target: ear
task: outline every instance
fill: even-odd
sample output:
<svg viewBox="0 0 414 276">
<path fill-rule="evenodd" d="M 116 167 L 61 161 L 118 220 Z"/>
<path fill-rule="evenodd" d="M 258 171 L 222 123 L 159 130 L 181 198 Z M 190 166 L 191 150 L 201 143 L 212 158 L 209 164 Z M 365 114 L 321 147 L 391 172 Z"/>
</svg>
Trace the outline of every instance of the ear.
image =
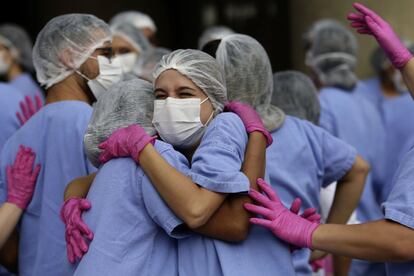
<svg viewBox="0 0 414 276">
<path fill-rule="evenodd" d="M 59 53 L 58 58 L 61 63 L 65 66 L 70 69 L 77 69 L 77 67 L 74 63 L 73 59 L 72 54 L 68 49 L 66 49 Z"/>
</svg>

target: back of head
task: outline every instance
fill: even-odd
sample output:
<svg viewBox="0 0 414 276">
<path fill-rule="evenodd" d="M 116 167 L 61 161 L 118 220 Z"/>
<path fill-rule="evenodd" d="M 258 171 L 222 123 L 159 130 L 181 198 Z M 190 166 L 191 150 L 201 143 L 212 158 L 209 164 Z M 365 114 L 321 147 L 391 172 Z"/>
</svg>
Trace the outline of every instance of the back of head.
<svg viewBox="0 0 414 276">
<path fill-rule="evenodd" d="M 228 27 L 224 26 L 212 26 L 208 28 L 204 30 L 204 31 L 200 37 L 198 43 L 198 49 L 202 49 L 205 45 L 211 41 L 221 39 L 228 35 L 235 34 L 233 30 Z"/>
<path fill-rule="evenodd" d="M 348 90 L 352 89 L 357 82 L 357 78 L 354 72 L 356 65 L 357 42 L 355 37 L 352 32 L 339 23 L 333 20 L 322 20 L 317 22 L 313 25 L 305 36 L 307 43 L 308 50 L 306 54 L 306 64 L 312 68 L 317 73 L 319 80 L 323 86 L 333 86 Z"/>
<path fill-rule="evenodd" d="M 92 164 L 97 167 L 99 166 L 99 158 L 100 150 L 97 146 L 104 141 L 117 129 L 134 124 L 138 124 L 145 129 L 149 135 L 155 135 L 155 130 L 152 125 L 154 96 L 152 86 L 149 82 L 137 78 L 120 82 L 115 85 L 108 91 L 99 98 L 93 108 L 93 113 L 84 138 L 84 144 L 87 155 Z"/>
<path fill-rule="evenodd" d="M 114 35 L 120 36 L 127 41 L 140 53 L 144 52 L 150 49 L 152 47 L 151 46 L 148 40 L 142 32 L 131 24 L 130 23 L 124 23 L 126 24 L 121 24 L 109 25 L 112 32 L 113 37 Z"/>
<path fill-rule="evenodd" d="M 154 80 L 152 75 L 154 71 L 155 67 L 162 58 L 163 56 L 171 53 L 171 50 L 165 48 L 157 47 L 156 48 L 152 48 L 148 51 L 144 52 L 139 58 L 137 63 L 133 70 L 133 73 L 142 78 L 151 82 Z"/>
<path fill-rule="evenodd" d="M 150 16 L 144 13 L 136 11 L 125 11 L 117 14 L 111 19 L 109 23 L 111 26 L 127 24 L 131 24 L 133 26 L 138 29 L 147 28 L 151 29 L 154 32 L 158 31 L 154 22 Z"/>
<path fill-rule="evenodd" d="M 33 50 L 33 62 L 39 83 L 47 88 L 61 81 L 78 69 L 95 50 L 106 42 L 111 40 L 111 33 L 107 24 L 103 21 L 92 15 L 86 14 L 67 14 L 53 18 L 48 22 L 38 35 Z"/>
<path fill-rule="evenodd" d="M 222 111 L 227 100 L 227 92 L 224 77 L 216 60 L 211 56 L 199 50 L 188 49 L 184 50 L 176 50 L 169 54 L 162 57 L 161 61 L 157 64 L 153 74 L 154 82 L 162 72 L 171 69 L 177 70 L 181 74 L 187 77 L 203 91 L 209 98 L 214 108 L 216 114 Z"/>
<path fill-rule="evenodd" d="M 303 73 L 296 71 L 284 71 L 273 74 L 274 90 L 271 103 L 281 108 L 286 114 L 306 120 L 318 125 L 320 112 L 320 106 L 316 88 L 311 79 Z"/>
<path fill-rule="evenodd" d="M 11 51 L 15 53 L 16 59 L 23 69 L 29 71 L 33 71 L 32 54 L 32 48 L 33 44 L 31 39 L 28 34 L 24 29 L 17 25 L 10 23 L 0 25 L 0 42 L 6 45 Z"/>
<path fill-rule="evenodd" d="M 283 112 L 276 107 L 271 105 L 271 99 L 273 91 L 273 81 L 272 70 L 269 58 L 265 50 L 260 43 L 250 36 L 238 34 L 225 36 L 221 41 L 216 52 L 216 58 L 225 76 L 229 100 L 233 100 L 246 103 L 254 107 L 260 114 L 265 125 L 268 130 L 272 131 L 278 128 L 283 122 Z"/>
</svg>

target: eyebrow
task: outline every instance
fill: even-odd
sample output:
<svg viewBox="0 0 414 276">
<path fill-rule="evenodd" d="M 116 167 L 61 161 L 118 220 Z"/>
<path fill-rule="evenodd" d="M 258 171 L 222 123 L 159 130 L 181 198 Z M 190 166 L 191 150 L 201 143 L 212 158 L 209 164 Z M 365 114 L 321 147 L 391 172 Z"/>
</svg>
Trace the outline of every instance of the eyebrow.
<svg viewBox="0 0 414 276">
<path fill-rule="evenodd" d="M 190 87 L 186 86 L 182 86 L 178 87 L 178 89 L 179 91 L 184 89 L 188 89 L 193 91 L 197 91 L 196 90 Z"/>
<path fill-rule="evenodd" d="M 154 93 L 159 92 L 167 93 L 166 92 L 164 89 L 160 88 L 156 88 L 154 91 Z"/>
</svg>

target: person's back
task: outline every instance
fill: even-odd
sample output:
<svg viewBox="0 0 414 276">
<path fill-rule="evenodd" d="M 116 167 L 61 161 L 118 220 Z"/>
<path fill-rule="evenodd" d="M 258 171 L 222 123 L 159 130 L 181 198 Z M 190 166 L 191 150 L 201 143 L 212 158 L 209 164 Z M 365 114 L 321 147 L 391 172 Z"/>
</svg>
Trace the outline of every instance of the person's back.
<svg viewBox="0 0 414 276">
<path fill-rule="evenodd" d="M 65 185 L 74 178 L 88 174 L 95 170 L 86 159 L 83 147 L 83 136 L 93 109 L 88 104 L 78 101 L 63 101 L 47 105 L 43 108 L 9 139 L 4 148 L 0 159 L 2 183 L 5 183 L 6 171 L 6 165 L 12 161 L 18 150 L 19 145 L 23 144 L 31 147 L 37 152 L 37 159 L 43 169 L 38 178 L 33 198 L 22 218 L 19 231 L 20 235 L 19 252 L 19 275 L 45 275 L 49 273 L 56 275 L 67 275 L 70 267 L 66 259 L 66 249 L 64 233 L 64 225 L 58 214 L 63 201 L 63 196 Z M 2 196 L 6 194 L 7 186 L 2 186 Z"/>
<path fill-rule="evenodd" d="M 94 208 L 84 214 L 85 221 L 94 233 L 94 238 L 90 244 L 87 254 L 83 257 L 76 270 L 75 275 L 178 275 L 177 244 L 175 238 L 185 237 L 185 233 L 176 229 L 183 224 L 165 204 L 140 167 L 131 158 L 118 158 L 105 163 L 100 169 L 88 194 L 88 198 Z M 173 166 L 184 174 L 188 174 L 188 162 L 184 156 L 174 150 L 172 146 L 161 141 L 157 141 L 154 148 Z"/>
<path fill-rule="evenodd" d="M 373 105 L 360 95 L 358 89 L 367 89 L 363 84 L 359 83 L 352 91 L 346 91 L 332 87 L 322 88 L 319 95 L 321 106 L 320 126 L 335 136 L 343 140 L 356 148 L 358 152 L 371 166 L 371 172 L 367 178 L 364 190 L 357 212 L 357 216 L 359 221 L 363 222 L 382 218 L 382 212 L 380 206 L 380 192 L 384 179 L 382 172 L 383 168 L 382 158 L 385 144 L 384 130 L 380 116 L 378 112 Z"/>
<path fill-rule="evenodd" d="M 19 129 L 20 124 L 17 118 L 16 113 L 20 110 L 19 103 L 25 99 L 23 97 L 18 90 L 13 87 L 9 85 L 4 83 L 0 83 L 0 151 L 3 146 L 11 135 Z"/>
<path fill-rule="evenodd" d="M 289 116 L 286 116 L 285 121 L 281 128 L 271 133 L 275 142 L 267 149 L 266 156 L 266 171 L 269 175 L 271 185 L 276 188 L 283 203 L 287 206 L 298 196 L 302 202 L 302 210 L 314 207 L 319 206 L 319 197 L 321 188 L 324 188 L 343 177 L 352 167 L 356 158 L 356 153 L 355 149 L 339 139 L 336 138 L 324 130 L 306 121 Z M 298 275 L 311 275 L 309 263 L 310 250 L 302 249 L 293 254 L 294 259 L 295 271 Z"/>
<path fill-rule="evenodd" d="M 23 73 L 18 76 L 12 80 L 10 81 L 10 85 L 14 86 L 16 88 L 25 96 L 33 96 L 37 95 L 41 97 L 43 99 L 44 97 L 41 91 L 42 91 L 40 87 L 35 81 L 30 74 L 26 73 Z"/>
</svg>

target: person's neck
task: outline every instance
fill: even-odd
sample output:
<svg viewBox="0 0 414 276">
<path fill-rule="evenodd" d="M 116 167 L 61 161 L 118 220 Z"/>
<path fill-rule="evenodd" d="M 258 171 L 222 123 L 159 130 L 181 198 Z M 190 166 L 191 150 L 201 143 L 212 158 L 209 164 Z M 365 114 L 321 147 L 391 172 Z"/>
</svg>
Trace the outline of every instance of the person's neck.
<svg viewBox="0 0 414 276">
<path fill-rule="evenodd" d="M 23 72 L 22 68 L 17 64 L 13 63 L 10 67 L 8 72 L 7 73 L 7 80 L 10 81 L 14 80 L 16 78 L 22 74 Z"/>
<path fill-rule="evenodd" d="M 85 92 L 81 84 L 77 81 L 75 76 L 73 75 L 47 89 L 46 94 L 47 95 L 46 100 L 46 104 L 62 101 L 73 100 L 81 101 L 86 103 L 90 105 L 91 101 Z"/>
</svg>

